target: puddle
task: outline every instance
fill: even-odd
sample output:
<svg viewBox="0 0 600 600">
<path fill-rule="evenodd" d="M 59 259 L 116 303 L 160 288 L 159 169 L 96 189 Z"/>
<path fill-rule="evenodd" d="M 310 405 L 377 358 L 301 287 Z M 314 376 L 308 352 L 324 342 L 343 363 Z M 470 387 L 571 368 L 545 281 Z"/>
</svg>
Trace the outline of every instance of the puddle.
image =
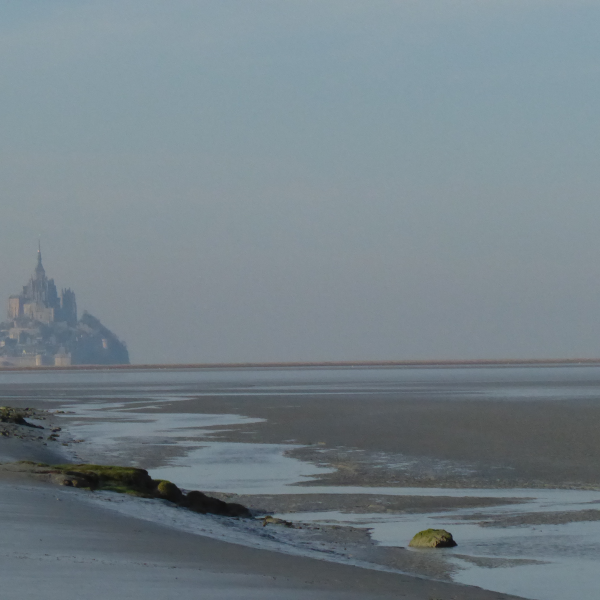
<svg viewBox="0 0 600 600">
<path fill-rule="evenodd" d="M 170 466 L 150 470 L 154 478 L 171 480 L 184 489 L 196 489 L 200 487 L 206 491 L 251 494 L 261 493 L 266 489 L 273 493 L 290 493 L 290 489 L 284 488 L 299 482 L 304 479 L 330 472 L 334 469 L 321 468 L 284 455 L 286 451 L 296 447 L 287 445 L 208 442 L 201 447 L 188 452 L 185 456 L 174 460 Z"/>
</svg>

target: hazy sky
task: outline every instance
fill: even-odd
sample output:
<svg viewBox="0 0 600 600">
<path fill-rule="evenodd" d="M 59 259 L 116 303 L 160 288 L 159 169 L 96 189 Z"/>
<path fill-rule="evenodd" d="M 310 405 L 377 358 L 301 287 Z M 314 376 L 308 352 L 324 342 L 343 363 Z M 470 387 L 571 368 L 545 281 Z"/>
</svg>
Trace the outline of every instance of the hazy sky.
<svg viewBox="0 0 600 600">
<path fill-rule="evenodd" d="M 58 285 L 75 289 L 80 310 L 88 309 L 127 342 L 133 362 L 179 362 L 600 356 L 600 1 L 384 0 L 6 0 L 0 9 L 0 253 L 0 301 L 19 291 L 34 269 L 38 235 L 42 238 L 45 268 Z"/>
</svg>

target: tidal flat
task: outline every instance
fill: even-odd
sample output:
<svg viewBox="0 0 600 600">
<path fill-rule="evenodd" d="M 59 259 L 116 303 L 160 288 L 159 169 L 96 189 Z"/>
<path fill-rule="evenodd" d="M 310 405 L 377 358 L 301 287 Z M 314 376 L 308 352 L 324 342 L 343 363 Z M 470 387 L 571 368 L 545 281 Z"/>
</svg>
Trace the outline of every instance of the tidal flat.
<svg viewBox="0 0 600 600">
<path fill-rule="evenodd" d="M 595 598 L 598 581 L 600 481 L 596 473 L 600 449 L 594 437 L 600 423 L 600 368 L 568 366 L 563 367 L 399 369 L 274 369 L 57 372 L 2 373 L 0 404 L 43 409 L 57 434 L 29 440 L 0 436 L 3 463 L 24 458 L 56 463 L 58 454 L 65 460 L 146 468 L 154 479 L 168 479 L 184 489 L 201 489 L 224 501 L 245 504 L 258 517 L 255 523 L 201 515 L 189 515 L 153 500 L 119 497 L 109 492 L 88 493 L 28 483 L 15 474 L 3 473 L 1 484 L 71 499 L 90 510 L 99 510 L 169 532 L 168 536 L 189 535 L 200 544 L 231 544 L 236 552 L 256 557 L 267 551 L 272 577 L 287 577 L 289 597 L 335 597 L 352 593 L 361 598 L 405 595 L 409 598 L 557 598 Z M 457 548 L 429 551 L 407 549 L 408 543 L 417 530 L 440 527 L 453 532 Z M 336 585 L 324 572 L 343 568 L 354 574 L 354 588 L 346 585 L 347 574 Z M 245 576 L 266 576 L 267 564 L 248 573 L 242 561 L 226 568 Z M 295 564 L 311 564 L 316 579 L 300 584 Z M 288 527 L 260 524 L 259 517 L 269 514 L 293 525 Z M 368 578 L 370 588 L 355 582 Z"/>
</svg>

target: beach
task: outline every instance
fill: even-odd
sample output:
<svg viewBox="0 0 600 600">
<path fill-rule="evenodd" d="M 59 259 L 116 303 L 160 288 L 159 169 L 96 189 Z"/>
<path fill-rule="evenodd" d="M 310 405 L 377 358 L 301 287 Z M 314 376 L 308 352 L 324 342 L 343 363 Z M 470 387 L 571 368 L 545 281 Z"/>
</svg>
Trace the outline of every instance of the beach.
<svg viewBox="0 0 600 600">
<path fill-rule="evenodd" d="M 26 459 L 50 463 L 72 461 L 139 466 L 186 489 L 200 489 L 222 499 L 244 503 L 258 516 L 272 514 L 293 524 L 292 529 L 204 515 L 185 515 L 156 501 L 117 498 L 109 492 L 94 493 L 54 486 L 5 469 L 0 475 L 5 501 L 1 509 L 5 528 L 20 533 L 6 537 L 4 551 L 6 571 L 17 583 L 34 561 L 37 574 L 51 572 L 76 586 L 101 581 L 120 587 L 122 597 L 165 597 L 166 589 L 176 589 L 178 597 L 191 597 L 201 585 L 212 597 L 361 598 L 552 598 L 541 581 L 551 570 L 565 574 L 581 541 L 594 536 L 599 518 L 600 488 L 594 469 L 599 453 L 593 441 L 600 414 L 597 403 L 600 378 L 596 367 L 497 369 L 257 370 L 186 372 L 7 373 L 0 389 L 4 405 L 40 408 L 49 411 L 43 427 L 61 427 L 56 440 L 1 437 L 2 463 Z M 406 549 L 411 535 L 436 522 L 456 534 L 457 549 L 425 552 Z M 588 544 L 575 555 L 579 565 L 591 564 L 578 597 L 588 598 L 597 584 L 590 571 L 599 550 Z"/>
<path fill-rule="evenodd" d="M 0 509 L 0 518 L 4 534 L 1 544 L 3 588 L 8 597 L 31 598 L 103 598 L 110 596 L 121 598 L 196 598 L 200 595 L 212 598 L 383 598 L 506 598 L 479 590 L 381 572 L 279 553 L 253 549 L 171 529 L 151 522 L 124 516 L 81 500 L 82 491 L 62 489 L 13 480 L 1 482 L 3 500 Z"/>
</svg>

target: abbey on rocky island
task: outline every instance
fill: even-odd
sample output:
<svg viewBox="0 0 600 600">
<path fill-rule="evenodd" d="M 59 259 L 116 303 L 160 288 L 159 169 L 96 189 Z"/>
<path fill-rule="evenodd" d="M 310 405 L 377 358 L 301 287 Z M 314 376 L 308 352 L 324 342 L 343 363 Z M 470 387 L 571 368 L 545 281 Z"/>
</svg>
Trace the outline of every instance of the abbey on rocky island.
<svg viewBox="0 0 600 600">
<path fill-rule="evenodd" d="M 11 367 L 89 365 L 129 364 L 129 356 L 126 346 L 96 318 L 85 311 L 78 321 L 75 293 L 69 289 L 63 289 L 59 295 L 53 279 L 48 279 L 42 264 L 41 249 L 38 249 L 37 262 L 34 273 L 20 295 L 10 296 L 8 304 L 8 320 L 0 324 L 0 367 Z"/>
</svg>

